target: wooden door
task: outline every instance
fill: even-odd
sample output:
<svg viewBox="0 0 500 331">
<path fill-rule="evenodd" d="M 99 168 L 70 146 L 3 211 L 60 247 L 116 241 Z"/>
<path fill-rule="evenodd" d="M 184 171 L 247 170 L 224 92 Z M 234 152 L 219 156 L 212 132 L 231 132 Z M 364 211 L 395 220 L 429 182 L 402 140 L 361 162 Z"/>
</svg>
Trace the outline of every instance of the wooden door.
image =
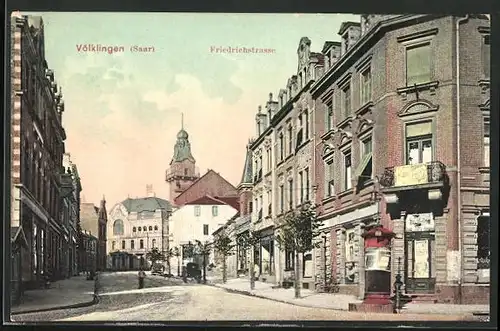
<svg viewBox="0 0 500 331">
<path fill-rule="evenodd" d="M 406 255 L 405 272 L 405 277 L 406 293 L 434 293 L 435 287 L 435 237 L 433 232 L 414 232 L 412 233 L 406 233 L 406 238 L 405 242 L 406 246 L 405 255 Z"/>
</svg>

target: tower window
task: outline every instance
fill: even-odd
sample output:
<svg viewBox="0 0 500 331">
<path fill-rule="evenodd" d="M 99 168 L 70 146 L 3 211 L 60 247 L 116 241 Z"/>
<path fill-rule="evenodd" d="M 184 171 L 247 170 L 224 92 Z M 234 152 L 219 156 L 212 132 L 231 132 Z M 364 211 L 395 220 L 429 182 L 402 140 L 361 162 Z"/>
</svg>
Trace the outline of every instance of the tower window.
<svg viewBox="0 0 500 331">
<path fill-rule="evenodd" d="M 184 175 L 187 176 L 188 174 L 188 170 L 186 167 L 184 170 Z"/>
</svg>

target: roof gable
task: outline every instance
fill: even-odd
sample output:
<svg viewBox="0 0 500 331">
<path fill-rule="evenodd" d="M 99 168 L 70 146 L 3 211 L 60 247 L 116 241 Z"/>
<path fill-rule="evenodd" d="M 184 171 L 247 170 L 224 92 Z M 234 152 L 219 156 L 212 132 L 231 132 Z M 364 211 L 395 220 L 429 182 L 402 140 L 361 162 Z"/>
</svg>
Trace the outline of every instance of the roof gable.
<svg viewBox="0 0 500 331">
<path fill-rule="evenodd" d="M 182 201 L 182 200 L 185 196 L 189 196 L 189 194 L 197 189 L 210 180 L 210 176 L 215 176 L 217 180 L 225 184 L 234 190 L 236 195 L 236 189 L 232 184 L 219 174 L 213 170 L 209 169 L 204 175 L 199 178 L 190 186 L 185 190 L 178 196 L 174 200 L 176 205 L 179 205 L 178 201 Z M 203 196 L 208 195 L 208 194 L 204 193 Z"/>
</svg>

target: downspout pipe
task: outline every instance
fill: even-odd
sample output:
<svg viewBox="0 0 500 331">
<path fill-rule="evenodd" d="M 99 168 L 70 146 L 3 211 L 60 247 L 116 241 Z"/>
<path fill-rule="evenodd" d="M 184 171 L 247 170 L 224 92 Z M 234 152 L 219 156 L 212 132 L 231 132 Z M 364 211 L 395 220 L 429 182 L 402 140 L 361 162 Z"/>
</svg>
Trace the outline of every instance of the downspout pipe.
<svg viewBox="0 0 500 331">
<path fill-rule="evenodd" d="M 461 111 L 460 88 L 460 24 L 467 21 L 470 15 L 468 14 L 456 20 L 456 39 L 455 43 L 456 49 L 456 100 L 457 114 L 456 118 L 457 140 L 457 207 L 458 229 L 458 248 L 460 261 L 459 265 L 460 269 L 459 270 L 458 289 L 459 303 L 462 304 L 462 292 L 463 270 L 463 260 L 462 237 L 462 218 L 461 187 L 461 136 L 460 131 Z"/>
</svg>

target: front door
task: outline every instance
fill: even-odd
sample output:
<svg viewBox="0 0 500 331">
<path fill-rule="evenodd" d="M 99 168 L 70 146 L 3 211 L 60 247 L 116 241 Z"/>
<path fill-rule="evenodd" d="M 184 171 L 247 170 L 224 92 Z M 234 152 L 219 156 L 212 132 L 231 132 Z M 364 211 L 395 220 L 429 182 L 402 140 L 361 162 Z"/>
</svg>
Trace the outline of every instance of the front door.
<svg viewBox="0 0 500 331">
<path fill-rule="evenodd" d="M 413 232 L 409 233 L 406 233 L 406 253 L 405 277 L 406 291 L 408 293 L 434 293 L 435 285 L 435 265 L 434 261 L 435 241 L 434 232 Z"/>
</svg>

